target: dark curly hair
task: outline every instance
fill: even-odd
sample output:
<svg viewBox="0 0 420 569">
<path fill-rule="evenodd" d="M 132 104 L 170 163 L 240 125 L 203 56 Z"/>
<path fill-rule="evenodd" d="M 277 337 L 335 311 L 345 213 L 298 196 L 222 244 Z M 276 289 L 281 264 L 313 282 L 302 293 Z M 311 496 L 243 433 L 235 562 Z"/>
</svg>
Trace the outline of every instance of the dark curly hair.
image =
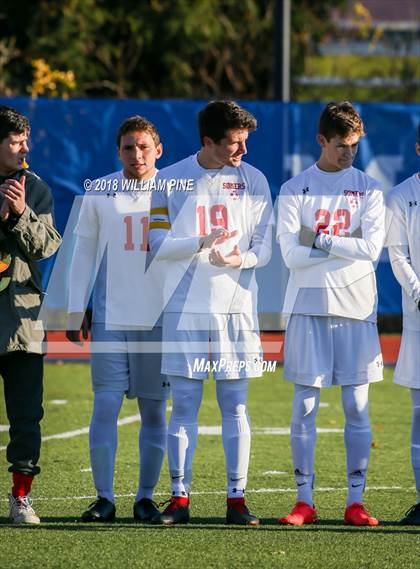
<svg viewBox="0 0 420 569">
<path fill-rule="evenodd" d="M 211 102 L 203 109 L 198 113 L 198 125 L 201 145 L 205 136 L 210 137 L 216 145 L 226 136 L 226 132 L 231 129 L 245 129 L 252 133 L 257 127 L 257 121 L 253 115 L 233 101 L 220 100 Z"/>
<path fill-rule="evenodd" d="M 30 127 L 28 119 L 13 108 L 8 106 L 0 105 L 0 143 L 11 134 L 10 133 L 22 134 L 23 133 L 30 130 Z"/>
</svg>

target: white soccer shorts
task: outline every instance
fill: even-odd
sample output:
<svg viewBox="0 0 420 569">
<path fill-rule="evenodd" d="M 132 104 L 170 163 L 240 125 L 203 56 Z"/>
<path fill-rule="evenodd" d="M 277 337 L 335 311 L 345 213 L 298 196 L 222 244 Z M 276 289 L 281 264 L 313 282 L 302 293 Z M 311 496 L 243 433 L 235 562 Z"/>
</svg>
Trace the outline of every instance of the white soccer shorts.
<svg viewBox="0 0 420 569">
<path fill-rule="evenodd" d="M 92 326 L 92 335 L 93 347 L 91 357 L 91 370 L 93 391 L 124 391 L 128 398 L 142 397 L 147 399 L 164 400 L 170 396 L 170 387 L 167 377 L 161 374 L 161 355 L 162 327 L 156 327 L 152 330 L 105 330 L 105 324 L 94 322 Z M 153 351 L 147 352 L 147 346 L 149 342 Z"/>
<path fill-rule="evenodd" d="M 375 323 L 339 317 L 317 316 L 294 314 L 290 318 L 286 332 L 285 341 L 285 357 L 284 378 L 297 384 L 319 387 L 329 387 L 333 385 L 355 385 L 379 381 L 383 380 L 383 364 L 377 328 Z"/>
<path fill-rule="evenodd" d="M 179 376 L 203 380 L 207 378 L 211 371 L 216 380 L 251 378 L 262 376 L 262 368 L 263 356 L 258 327 L 258 319 L 256 315 L 240 314 L 205 314 L 165 313 L 163 320 L 163 345 L 162 374 Z"/>
<path fill-rule="evenodd" d="M 403 328 L 401 343 L 397 364 L 395 369 L 394 378 L 395 383 L 409 388 L 420 389 L 420 331 L 410 330 Z"/>
</svg>

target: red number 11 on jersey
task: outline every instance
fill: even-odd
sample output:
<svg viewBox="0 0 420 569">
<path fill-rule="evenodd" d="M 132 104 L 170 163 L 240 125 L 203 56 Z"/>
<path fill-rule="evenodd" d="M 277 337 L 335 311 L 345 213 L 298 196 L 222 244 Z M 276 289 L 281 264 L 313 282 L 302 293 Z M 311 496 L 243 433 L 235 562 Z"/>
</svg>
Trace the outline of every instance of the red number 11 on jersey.
<svg viewBox="0 0 420 569">
<path fill-rule="evenodd" d="M 125 224 L 126 234 L 126 238 L 124 246 L 124 251 L 132 251 L 136 248 L 133 239 L 133 215 L 129 215 L 125 216 L 123 220 Z M 141 232 L 141 236 L 140 251 L 144 252 L 148 251 L 148 236 L 149 220 L 148 216 L 140 217 Z"/>
</svg>

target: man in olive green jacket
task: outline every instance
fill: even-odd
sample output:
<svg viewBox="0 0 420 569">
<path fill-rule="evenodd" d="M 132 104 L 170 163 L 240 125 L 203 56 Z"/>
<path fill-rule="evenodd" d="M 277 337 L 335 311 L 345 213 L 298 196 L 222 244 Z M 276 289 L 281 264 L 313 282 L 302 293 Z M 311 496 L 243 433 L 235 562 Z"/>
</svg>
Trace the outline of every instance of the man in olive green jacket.
<svg viewBox="0 0 420 569">
<path fill-rule="evenodd" d="M 37 320 L 42 298 L 41 277 L 37 261 L 50 256 L 58 249 L 62 239 L 53 224 L 51 190 L 38 176 L 27 170 L 26 157 L 28 150 L 29 123 L 26 118 L 10 107 L 0 106 L 0 374 L 3 378 L 6 410 L 10 428 L 10 439 L 7 449 L 7 457 L 13 477 L 12 491 L 9 497 L 11 520 L 16 523 L 40 523 L 33 509 L 29 494 L 33 478 L 41 470 L 37 464 L 40 453 L 41 439 L 40 424 L 43 414 L 42 402 L 43 388 L 43 346 L 44 334 Z"/>
</svg>

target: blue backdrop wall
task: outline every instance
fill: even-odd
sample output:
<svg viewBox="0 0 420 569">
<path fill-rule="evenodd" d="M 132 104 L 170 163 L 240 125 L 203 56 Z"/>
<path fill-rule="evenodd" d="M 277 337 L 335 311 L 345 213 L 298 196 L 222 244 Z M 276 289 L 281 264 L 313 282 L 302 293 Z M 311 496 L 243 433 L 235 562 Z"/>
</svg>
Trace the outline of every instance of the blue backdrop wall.
<svg viewBox="0 0 420 569">
<path fill-rule="evenodd" d="M 205 105 L 206 101 L 159 101 L 74 99 L 70 100 L 17 98 L 0 98 L 0 104 L 12 105 L 28 117 L 31 123 L 31 136 L 32 146 L 28 161 L 31 169 L 43 178 L 54 192 L 56 221 L 59 229 L 63 233 L 74 197 L 83 193 L 83 180 L 97 178 L 120 168 L 116 150 L 115 136 L 120 123 L 128 117 L 137 114 L 144 115 L 158 127 L 164 147 L 164 153 L 159 163 L 159 168 L 168 165 L 196 151 L 200 147 L 196 126 L 196 113 Z M 318 116 L 324 105 L 320 103 L 304 103 L 250 102 L 243 103 L 258 119 L 258 130 L 250 136 L 246 160 L 264 172 L 268 179 L 274 199 L 284 181 L 312 163 L 320 154 L 315 140 Z M 355 165 L 379 180 L 386 190 L 420 169 L 414 149 L 420 113 L 420 104 L 396 104 L 364 103 L 357 106 L 363 118 L 367 135 L 361 142 Z M 389 265 L 385 250 L 377 269 L 380 313 L 397 313 L 401 311 L 400 292 Z M 44 265 L 44 282 L 48 279 L 53 260 L 48 260 Z"/>
</svg>

